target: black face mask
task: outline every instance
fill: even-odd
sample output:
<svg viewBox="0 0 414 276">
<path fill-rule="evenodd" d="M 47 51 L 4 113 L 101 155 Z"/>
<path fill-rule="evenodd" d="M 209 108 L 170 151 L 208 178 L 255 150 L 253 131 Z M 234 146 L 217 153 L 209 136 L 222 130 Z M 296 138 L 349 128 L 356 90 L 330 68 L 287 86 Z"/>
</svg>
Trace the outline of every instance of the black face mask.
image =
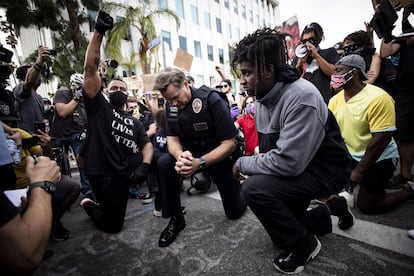
<svg viewBox="0 0 414 276">
<path fill-rule="evenodd" d="M 111 92 L 109 95 L 109 101 L 113 106 L 117 108 L 121 108 L 126 104 L 127 100 L 127 96 L 124 92 L 120 91 L 114 91 L 116 92 Z"/>
</svg>

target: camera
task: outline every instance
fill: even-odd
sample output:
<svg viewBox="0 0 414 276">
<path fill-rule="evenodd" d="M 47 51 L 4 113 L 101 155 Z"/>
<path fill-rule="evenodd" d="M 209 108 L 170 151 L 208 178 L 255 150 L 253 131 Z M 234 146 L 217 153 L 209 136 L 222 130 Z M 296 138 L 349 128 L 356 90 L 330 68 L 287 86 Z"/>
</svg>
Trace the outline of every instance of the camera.
<svg viewBox="0 0 414 276">
<path fill-rule="evenodd" d="M 57 51 L 53 49 L 50 49 L 49 52 L 50 55 L 53 56 L 57 56 Z"/>
<path fill-rule="evenodd" d="M 119 64 L 116 60 L 112 59 L 106 59 L 105 62 L 107 65 L 108 66 L 112 68 L 117 68 Z"/>
<path fill-rule="evenodd" d="M 28 149 L 30 148 L 41 144 L 41 142 L 40 138 L 36 136 L 33 136 L 29 138 L 22 139 L 22 148 L 24 149 Z"/>
</svg>

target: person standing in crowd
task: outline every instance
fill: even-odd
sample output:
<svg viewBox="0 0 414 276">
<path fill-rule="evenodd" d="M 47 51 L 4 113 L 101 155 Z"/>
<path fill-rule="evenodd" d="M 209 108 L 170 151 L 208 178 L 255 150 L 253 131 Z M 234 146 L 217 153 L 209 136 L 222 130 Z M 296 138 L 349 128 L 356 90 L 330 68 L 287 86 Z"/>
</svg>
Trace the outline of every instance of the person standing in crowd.
<svg viewBox="0 0 414 276">
<path fill-rule="evenodd" d="M 340 58 L 335 48 L 321 49 L 319 45 L 324 38 L 324 33 L 322 28 L 318 23 L 314 22 L 313 23 L 306 25 L 301 35 L 301 42 L 307 46 L 307 54 L 303 57 L 297 59 L 296 68 L 300 73 L 302 77 L 311 82 L 316 86 L 322 95 L 327 104 L 332 95 L 330 84 L 330 77 L 334 70 L 334 65 Z"/>
<path fill-rule="evenodd" d="M 245 150 L 246 150 L 245 154 L 249 156 L 258 153 L 258 138 L 255 123 L 255 100 L 254 96 L 247 96 L 243 104 L 243 109 L 244 115 L 239 118 L 235 121 L 235 125 L 237 129 L 241 129 L 246 143 Z"/>
<path fill-rule="evenodd" d="M 414 77 L 413 63 L 414 61 L 414 36 L 411 35 L 405 38 L 392 41 L 391 39 L 386 42 L 384 38 L 381 42 L 380 54 L 382 58 L 394 55 L 399 53 L 399 62 L 397 67 L 396 88 L 394 95 L 396 114 L 396 130 L 394 137 L 398 144 L 398 148 L 400 159 L 400 173 L 392 179 L 392 185 L 403 185 L 412 179 L 411 173 L 414 162 Z M 410 8 L 404 8 L 405 19 L 403 17 L 403 33 L 410 33 L 414 32 L 414 28 L 409 24 L 408 15 L 413 12 L 414 7 Z"/>
<path fill-rule="evenodd" d="M 376 84 L 377 78 L 379 77 L 381 68 L 381 59 L 374 46 L 371 36 L 368 32 L 360 30 L 347 35 L 344 39 L 343 46 L 344 56 L 352 54 L 357 54 L 363 57 L 366 65 L 366 68 L 363 70 L 367 73 L 368 79 L 364 82 L 371 84 Z"/>
<path fill-rule="evenodd" d="M 232 175 L 231 169 L 232 163 L 229 157 L 235 149 L 235 137 L 237 132 L 231 119 L 226 104 L 219 95 L 205 86 L 196 89 L 191 87 L 186 79 L 183 71 L 177 68 L 169 67 L 161 71 L 156 78 L 153 90 L 160 91 L 166 102 L 166 128 L 168 155 L 163 155 L 158 159 L 157 166 L 162 194 L 162 207 L 163 215 L 171 217 L 168 226 L 162 231 L 158 243 L 160 247 L 165 247 L 171 244 L 186 226 L 181 207 L 180 194 L 181 188 L 180 179 L 189 177 L 200 170 L 207 171 L 217 185 L 221 197 L 225 213 L 229 219 L 237 219 L 244 213 L 246 205 L 240 196 L 240 185 Z"/>
<path fill-rule="evenodd" d="M 82 154 L 85 161 L 85 169 L 97 201 L 86 198 L 81 201 L 81 205 L 98 228 L 109 233 L 117 233 L 122 230 L 128 199 L 128 192 L 130 181 L 136 182 L 140 179 L 145 179 L 153 153 L 152 145 L 146 133 L 142 123 L 126 111 L 128 91 L 126 83 L 119 79 L 113 79 L 108 83 L 109 104 L 102 93 L 102 82 L 98 72 L 98 68 L 100 61 L 100 48 L 105 32 L 113 28 L 113 18 L 105 12 L 99 11 L 96 21 L 95 30 L 87 48 L 85 60 L 84 84 L 83 88 L 85 108 L 88 116 L 88 126 L 84 150 Z M 142 159 L 137 169 L 131 173 L 129 169 L 129 158 L 136 152 L 141 152 Z"/>
<path fill-rule="evenodd" d="M 0 242 L 1 246 L 0 255 L 0 271 L 2 275 L 29 275 L 39 266 L 46 250 L 50 235 L 52 220 L 52 196 L 56 187 L 55 184 L 60 177 L 60 170 L 55 161 L 52 161 L 46 157 L 41 156 L 35 159 L 31 157 L 27 158 L 26 174 L 30 183 L 28 190 L 27 204 L 27 208 L 24 213 L 20 213 L 18 208 L 14 206 L 4 193 L 0 191 Z M 4 144 L 4 139 L 0 136 L 0 144 Z"/>
<path fill-rule="evenodd" d="M 321 244 L 315 235 L 330 233 L 332 228 L 330 215 L 338 216 L 340 229 L 349 229 L 353 224 L 353 217 L 348 208 L 345 198 L 336 195 L 332 196 L 323 204 L 309 211 L 307 209 L 312 199 L 328 196 L 339 192 L 347 186 L 351 170 L 349 156 L 335 119 L 328 109 L 319 91 L 309 82 L 301 78 L 297 70 L 289 65 L 284 35 L 269 28 L 258 30 L 242 39 L 236 46 L 231 63 L 234 69 L 239 66 L 241 74 L 240 82 L 249 95 L 256 95 L 255 114 L 257 131 L 258 131 L 260 154 L 238 158 L 233 167 L 233 175 L 242 181 L 241 193 L 250 208 L 260 221 L 275 245 L 283 250 L 273 261 L 274 268 L 284 273 L 292 274 L 301 272 L 308 261 L 316 257 L 321 248 Z"/>
<path fill-rule="evenodd" d="M 54 107 L 51 102 L 50 99 L 46 98 L 43 98 L 44 107 L 43 122 L 45 122 L 46 126 L 46 130 L 49 132 L 52 127 L 53 122 L 55 113 L 55 111 Z"/>
<path fill-rule="evenodd" d="M 44 106 L 42 97 L 35 92 L 41 83 L 40 75 L 43 68 L 43 64 L 50 55 L 50 50 L 46 47 L 39 47 L 38 52 L 38 56 L 35 63 L 31 66 L 26 65 L 19 67 L 16 71 L 17 78 L 21 81 L 13 90 L 15 101 L 15 109 L 17 113 L 19 121 L 18 122 L 18 127 L 34 134 L 34 123 L 43 121 Z"/>
<path fill-rule="evenodd" d="M 87 123 L 87 118 L 83 99 L 82 88 L 84 78 L 82 74 L 75 73 L 70 76 L 70 90 L 66 87 L 62 87 L 57 90 L 54 99 L 56 114 L 53 125 L 49 134 L 53 137 L 52 144 L 53 147 L 63 147 L 66 152 L 71 148 L 76 159 L 77 159 L 80 149 L 85 138 Z M 94 198 L 93 193 L 84 169 L 77 162 L 80 174 L 81 182 L 81 188 L 82 194 L 86 197 Z M 68 174 L 71 172 L 63 172 L 63 174 Z"/>
<path fill-rule="evenodd" d="M 336 90 L 340 90 L 330 101 L 328 106 L 336 118 L 348 149 L 352 157 L 352 173 L 349 180 L 352 189 L 358 183 L 360 187 L 356 202 L 357 206 L 363 213 L 374 214 L 382 213 L 390 210 L 409 198 L 414 198 L 414 191 L 410 188 L 390 193 L 385 192 L 388 181 L 393 175 L 395 168 L 392 158 L 398 158 L 397 146 L 392 137 L 393 133 L 396 129 L 395 124 L 395 113 L 393 100 L 387 92 L 376 86 L 363 83 L 369 76 L 365 71 L 365 63 L 362 57 L 355 54 L 351 54 L 340 59 L 335 67 L 335 72 L 332 76 L 332 85 Z"/>
</svg>

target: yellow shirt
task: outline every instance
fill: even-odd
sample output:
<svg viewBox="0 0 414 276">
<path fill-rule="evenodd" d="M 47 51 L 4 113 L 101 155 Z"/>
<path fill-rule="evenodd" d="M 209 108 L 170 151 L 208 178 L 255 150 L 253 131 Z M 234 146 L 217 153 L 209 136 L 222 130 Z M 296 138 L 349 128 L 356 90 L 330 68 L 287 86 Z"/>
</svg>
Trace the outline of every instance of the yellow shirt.
<svg viewBox="0 0 414 276">
<path fill-rule="evenodd" d="M 379 132 L 391 132 L 396 130 L 395 121 L 395 113 L 394 102 L 387 92 L 376 86 L 367 84 L 361 91 L 346 102 L 344 94 L 344 90 L 342 90 L 329 100 L 328 107 L 334 115 L 337 121 L 347 147 L 350 153 L 355 160 L 360 161 L 364 155 L 366 149 L 372 138 L 372 133 Z M 384 159 L 398 157 L 397 147 L 394 140 L 392 140 L 378 160 L 379 161 Z"/>
<path fill-rule="evenodd" d="M 41 147 L 42 146 L 38 145 L 25 149 L 19 148 L 21 152 L 21 162 L 18 164 L 13 164 L 13 168 L 17 179 L 16 184 L 16 188 L 24 188 L 28 186 L 30 184 L 27 178 L 25 173 L 26 167 L 26 157 L 31 155 L 33 154 L 37 154 L 41 151 Z M 32 135 L 23 129 L 16 128 L 13 130 L 20 132 L 23 140 L 32 137 Z"/>
</svg>

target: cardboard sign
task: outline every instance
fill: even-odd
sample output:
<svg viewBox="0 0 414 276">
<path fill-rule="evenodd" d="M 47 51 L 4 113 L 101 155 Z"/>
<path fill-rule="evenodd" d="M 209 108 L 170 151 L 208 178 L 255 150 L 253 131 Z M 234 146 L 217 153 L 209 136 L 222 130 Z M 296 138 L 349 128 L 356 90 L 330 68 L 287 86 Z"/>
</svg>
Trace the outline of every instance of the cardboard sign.
<svg viewBox="0 0 414 276">
<path fill-rule="evenodd" d="M 181 68 L 185 70 L 186 72 L 190 72 L 191 67 L 192 63 L 193 57 L 192 55 L 186 52 L 180 48 L 178 48 L 176 54 L 175 59 L 173 65 L 179 68 Z"/>
<path fill-rule="evenodd" d="M 152 91 L 155 83 L 155 81 L 157 74 L 144 74 L 146 75 L 142 75 L 143 87 L 144 87 L 143 92 Z"/>
</svg>

